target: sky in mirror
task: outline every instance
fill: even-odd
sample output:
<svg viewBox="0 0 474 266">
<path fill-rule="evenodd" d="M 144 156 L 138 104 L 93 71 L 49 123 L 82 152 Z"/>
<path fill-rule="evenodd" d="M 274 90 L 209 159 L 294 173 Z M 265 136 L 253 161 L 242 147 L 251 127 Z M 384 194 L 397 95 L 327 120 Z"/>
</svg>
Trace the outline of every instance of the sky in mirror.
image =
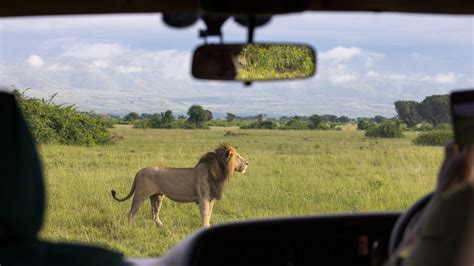
<svg viewBox="0 0 474 266">
<path fill-rule="evenodd" d="M 271 116 L 323 114 L 328 113 L 353 117 L 381 115 L 394 116 L 393 102 L 400 99 L 422 100 L 427 95 L 447 93 L 453 89 L 471 87 L 474 83 L 474 19 L 469 16 L 452 16 L 348 13 L 312 13 L 274 17 L 269 25 L 256 30 L 256 41 L 309 43 L 318 51 L 318 69 L 315 77 L 301 81 L 267 82 L 254 83 L 250 88 L 236 82 L 195 81 L 190 74 L 191 52 L 203 41 L 198 38 L 198 31 L 204 27 L 201 22 L 190 28 L 178 30 L 165 27 L 159 14 L 21 18 L 0 19 L 0 85 L 8 91 L 13 85 L 19 88 L 32 88 L 27 95 L 47 98 L 57 92 L 56 102 L 75 104 L 80 110 L 94 110 L 100 113 L 124 114 L 131 111 L 153 113 L 170 109 L 179 114 L 184 113 L 191 104 L 201 104 L 218 116 L 230 112 L 240 115 L 263 113 Z M 230 19 L 223 28 L 225 42 L 245 42 L 246 31 Z"/>
</svg>

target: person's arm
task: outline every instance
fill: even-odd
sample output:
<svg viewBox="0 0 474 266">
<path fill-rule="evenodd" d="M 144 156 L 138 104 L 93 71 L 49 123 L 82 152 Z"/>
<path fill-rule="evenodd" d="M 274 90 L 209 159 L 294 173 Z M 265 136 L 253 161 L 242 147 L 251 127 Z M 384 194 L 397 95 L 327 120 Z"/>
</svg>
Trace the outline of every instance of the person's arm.
<svg viewBox="0 0 474 266">
<path fill-rule="evenodd" d="M 469 203 L 463 202 L 463 198 L 455 194 L 462 194 L 471 193 L 471 187 L 474 187 L 474 146 L 467 147 L 461 151 L 457 145 L 453 143 L 448 143 L 445 149 L 445 159 L 441 167 L 437 180 L 437 185 L 432 198 L 416 223 L 409 231 L 392 258 L 391 257 L 387 265 L 399 265 L 401 260 L 410 257 L 416 247 L 418 255 L 420 249 L 426 249 L 426 239 L 419 241 L 420 236 L 427 226 L 430 230 L 434 225 L 433 219 L 445 219 L 447 225 L 453 225 L 458 222 L 445 217 L 454 214 L 446 213 L 450 210 L 440 210 L 451 204 L 457 199 L 458 203 L 454 203 L 455 206 L 449 206 L 450 209 L 457 209 L 462 205 Z M 446 228 L 445 231 L 452 230 L 461 230 L 461 228 Z M 460 210 L 461 214 L 464 211 Z"/>
</svg>

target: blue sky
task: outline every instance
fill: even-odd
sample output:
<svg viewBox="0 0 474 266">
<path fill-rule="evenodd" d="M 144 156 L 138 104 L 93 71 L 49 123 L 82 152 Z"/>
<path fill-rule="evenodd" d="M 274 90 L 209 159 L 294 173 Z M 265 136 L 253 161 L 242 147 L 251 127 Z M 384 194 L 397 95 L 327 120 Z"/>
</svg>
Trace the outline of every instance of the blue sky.
<svg viewBox="0 0 474 266">
<path fill-rule="evenodd" d="M 447 93 L 453 89 L 474 87 L 474 21 L 472 16 L 457 16 L 351 13 L 328 13 L 314 12 L 274 17 L 268 26 L 257 29 L 256 41 L 309 43 L 318 51 L 318 73 L 309 80 L 255 83 L 249 88 L 239 83 L 198 81 L 190 77 L 190 63 L 192 51 L 203 41 L 197 38 L 199 29 L 205 27 L 200 22 L 190 28 L 178 30 L 165 27 L 159 14 L 20 18 L 0 19 L 0 86 L 8 90 L 14 85 L 19 88 L 31 87 L 28 95 L 47 98 L 57 92 L 56 102 L 75 104 L 80 110 L 93 110 L 97 112 L 122 114 L 132 111 L 152 113 L 170 109 L 177 113 L 184 113 L 191 104 L 200 104 L 218 114 L 232 112 L 241 115 L 264 113 L 270 116 L 324 114 L 328 113 L 353 117 L 381 115 L 390 116 L 394 114 L 393 102 L 399 99 L 421 100 L 427 95 Z M 230 19 L 223 28 L 225 42 L 243 42 L 247 32 Z"/>
</svg>

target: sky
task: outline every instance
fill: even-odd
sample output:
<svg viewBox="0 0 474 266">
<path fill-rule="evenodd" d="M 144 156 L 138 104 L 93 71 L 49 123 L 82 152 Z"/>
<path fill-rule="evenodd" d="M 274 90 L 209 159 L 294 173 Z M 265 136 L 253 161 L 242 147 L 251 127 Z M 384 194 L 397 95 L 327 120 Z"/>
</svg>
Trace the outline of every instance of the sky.
<svg viewBox="0 0 474 266">
<path fill-rule="evenodd" d="M 286 115 L 334 114 L 354 117 L 393 116 L 395 112 L 393 103 L 397 100 L 421 100 L 428 95 L 448 93 L 454 89 L 474 87 L 474 16 L 421 15 L 389 13 L 340 13 L 313 12 L 308 13 L 274 16 L 266 26 L 256 29 L 256 42 L 283 42 L 310 44 L 317 52 L 317 73 L 310 79 L 290 81 L 256 82 L 248 87 L 238 82 L 201 81 L 191 77 L 190 70 L 192 52 L 204 41 L 197 36 L 204 25 L 201 21 L 186 29 L 171 29 L 162 22 L 160 14 L 122 15 L 68 16 L 0 19 L 0 88 L 4 90 L 32 88 L 26 94 L 33 97 L 49 98 L 56 93 L 55 102 L 73 104 L 80 110 L 114 114 L 162 112 L 169 109 L 178 114 L 184 114 L 191 104 L 201 104 L 219 117 L 230 111 L 238 115 L 252 115 L 263 113 L 275 117 Z M 245 42 L 246 30 L 230 19 L 223 25 L 224 43 Z"/>
</svg>

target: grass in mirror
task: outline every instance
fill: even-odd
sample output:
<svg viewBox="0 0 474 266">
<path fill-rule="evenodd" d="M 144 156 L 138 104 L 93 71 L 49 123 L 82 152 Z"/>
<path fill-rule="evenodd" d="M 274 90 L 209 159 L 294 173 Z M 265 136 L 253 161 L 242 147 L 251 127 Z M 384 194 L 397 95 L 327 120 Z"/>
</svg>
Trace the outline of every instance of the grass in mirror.
<svg viewBox="0 0 474 266">
<path fill-rule="evenodd" d="M 355 125 L 344 127 L 340 131 L 332 130 L 325 131 L 293 130 L 278 131 L 270 130 L 241 130 L 237 128 L 212 128 L 208 130 L 156 129 L 134 129 L 129 125 L 117 125 L 110 131 L 119 137 L 115 145 L 85 147 L 50 144 L 40 145 L 39 149 L 45 166 L 47 190 L 47 211 L 45 224 L 41 234 L 41 238 L 60 241 L 89 243 L 117 249 L 127 256 L 161 256 L 177 243 L 200 228 L 199 210 L 194 204 L 181 204 L 165 199 L 161 213 L 163 227 L 157 227 L 151 217 L 150 205 L 147 201 L 136 216 L 134 224 L 128 225 L 127 215 L 131 202 L 119 203 L 111 198 L 110 191 L 114 187 L 120 196 L 128 192 L 137 170 L 147 166 L 191 167 L 195 165 L 199 157 L 224 142 L 229 142 L 238 148 L 238 152 L 249 161 L 248 171 L 244 175 L 238 174 L 228 183 L 222 199 L 215 204 L 211 224 L 260 218 L 350 212 L 402 210 L 433 188 L 437 171 L 442 158 L 442 148 L 416 146 L 411 143 L 417 132 L 406 132 L 403 139 L 380 139 L 366 138 L 363 131 L 356 131 Z M 227 129 L 239 134 L 231 136 L 225 135 Z"/>
<path fill-rule="evenodd" d="M 315 71 L 315 58 L 314 53 L 311 47 L 302 45 L 268 44 L 249 44 L 242 49 L 238 57 L 238 71 L 237 80 L 258 80 L 281 79 L 290 79 L 310 77 Z"/>
</svg>

